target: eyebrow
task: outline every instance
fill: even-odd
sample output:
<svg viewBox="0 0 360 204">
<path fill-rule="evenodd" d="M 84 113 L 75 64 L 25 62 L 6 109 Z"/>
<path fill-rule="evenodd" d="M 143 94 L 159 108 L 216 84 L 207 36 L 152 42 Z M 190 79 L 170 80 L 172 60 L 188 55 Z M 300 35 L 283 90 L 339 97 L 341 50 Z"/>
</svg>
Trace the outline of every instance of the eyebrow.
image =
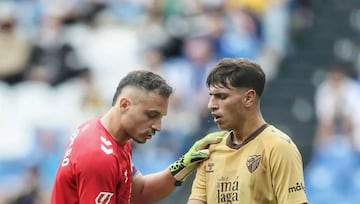
<svg viewBox="0 0 360 204">
<path fill-rule="evenodd" d="M 161 112 L 160 112 L 156 110 L 146 110 L 146 113 L 153 114 L 162 115 Z"/>
<path fill-rule="evenodd" d="M 228 95 L 230 93 L 222 92 L 217 92 L 215 93 L 209 93 L 210 96 L 215 95 L 219 95 L 224 94 Z"/>
</svg>

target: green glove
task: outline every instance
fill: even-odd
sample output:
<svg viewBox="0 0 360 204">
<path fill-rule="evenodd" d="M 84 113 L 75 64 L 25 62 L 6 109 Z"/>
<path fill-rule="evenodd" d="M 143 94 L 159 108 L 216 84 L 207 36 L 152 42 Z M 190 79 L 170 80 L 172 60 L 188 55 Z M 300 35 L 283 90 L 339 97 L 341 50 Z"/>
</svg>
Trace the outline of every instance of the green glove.
<svg viewBox="0 0 360 204">
<path fill-rule="evenodd" d="M 210 144 L 213 144 L 221 142 L 222 138 L 227 134 L 227 131 L 223 131 L 219 132 L 211 133 L 201 139 L 195 142 L 191 148 L 190 148 L 186 154 L 185 154 L 175 162 L 170 165 L 169 168 L 176 181 L 175 185 L 178 186 L 182 184 L 182 183 L 191 172 L 197 167 L 198 163 L 203 161 L 207 159 L 208 158 L 210 153 L 208 149 Z"/>
</svg>

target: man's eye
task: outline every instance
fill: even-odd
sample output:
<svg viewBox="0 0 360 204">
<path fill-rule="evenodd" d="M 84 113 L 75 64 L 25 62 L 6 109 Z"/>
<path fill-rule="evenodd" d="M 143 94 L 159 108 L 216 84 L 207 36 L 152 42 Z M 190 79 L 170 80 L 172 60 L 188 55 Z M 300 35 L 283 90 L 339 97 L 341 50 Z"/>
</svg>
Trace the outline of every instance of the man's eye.
<svg viewBox="0 0 360 204">
<path fill-rule="evenodd" d="M 159 116 L 159 114 L 157 113 L 149 113 L 146 115 L 150 118 L 155 118 Z"/>
<path fill-rule="evenodd" d="M 216 97 L 220 99 L 226 99 L 228 97 L 224 94 L 217 94 Z"/>
</svg>

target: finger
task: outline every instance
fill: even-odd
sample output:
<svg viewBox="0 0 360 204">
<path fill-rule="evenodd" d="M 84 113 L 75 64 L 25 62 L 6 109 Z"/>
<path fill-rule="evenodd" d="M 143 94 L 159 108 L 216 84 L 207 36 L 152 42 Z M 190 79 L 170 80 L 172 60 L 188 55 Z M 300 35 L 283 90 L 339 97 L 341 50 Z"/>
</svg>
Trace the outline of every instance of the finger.
<svg viewBox="0 0 360 204">
<path fill-rule="evenodd" d="M 219 137 L 215 138 L 206 140 L 200 144 L 199 145 L 197 148 L 197 150 L 207 149 L 211 143 L 212 144 L 220 143 L 222 139 L 222 137 Z"/>
</svg>

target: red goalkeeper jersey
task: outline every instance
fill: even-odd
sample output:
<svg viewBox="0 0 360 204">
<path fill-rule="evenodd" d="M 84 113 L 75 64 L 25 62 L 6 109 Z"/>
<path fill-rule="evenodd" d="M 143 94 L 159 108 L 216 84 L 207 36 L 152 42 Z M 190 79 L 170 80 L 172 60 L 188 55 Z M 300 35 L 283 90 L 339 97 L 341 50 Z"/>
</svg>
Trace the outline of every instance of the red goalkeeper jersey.
<svg viewBox="0 0 360 204">
<path fill-rule="evenodd" d="M 64 156 L 59 166 L 52 191 L 51 204 L 88 204 L 92 203 L 99 204 L 128 204 L 130 199 L 132 180 L 133 175 L 137 172 L 136 167 L 132 167 L 131 156 L 131 145 L 129 141 L 124 145 L 119 145 L 105 129 L 101 124 L 99 119 L 94 119 L 80 126 L 72 135 Z"/>
</svg>

